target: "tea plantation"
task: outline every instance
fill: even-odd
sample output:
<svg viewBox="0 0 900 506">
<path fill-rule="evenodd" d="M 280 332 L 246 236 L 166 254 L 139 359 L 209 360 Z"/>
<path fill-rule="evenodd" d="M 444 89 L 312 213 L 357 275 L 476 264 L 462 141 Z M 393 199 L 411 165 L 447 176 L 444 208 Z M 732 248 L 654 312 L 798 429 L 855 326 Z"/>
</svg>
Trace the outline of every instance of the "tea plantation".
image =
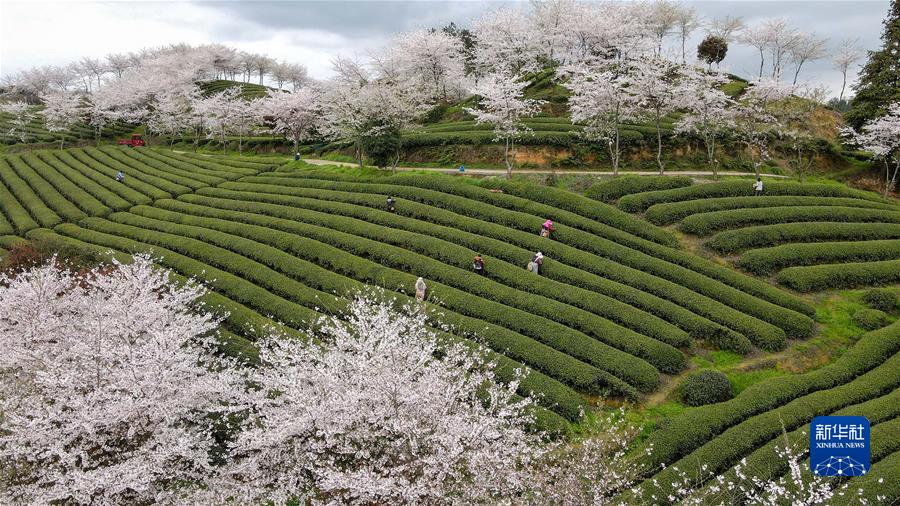
<svg viewBox="0 0 900 506">
<path fill-rule="evenodd" d="M 208 285 L 207 307 L 227 314 L 225 335 L 233 352 L 249 352 L 259 329 L 280 324 L 286 333 L 300 335 L 322 316 L 340 312 L 355 292 L 367 285 L 380 287 L 403 301 L 411 300 L 417 276 L 426 279 L 428 318 L 443 339 L 486 346 L 497 363 L 500 380 L 509 381 L 523 365 L 531 370 L 518 391 L 537 400 L 539 424 L 562 431 L 592 407 L 621 400 L 640 404 L 690 370 L 697 350 L 728 353 L 737 358 L 766 356 L 818 335 L 815 299 L 796 293 L 854 286 L 895 285 L 900 281 L 900 206 L 868 193 L 830 184 L 767 183 L 765 196 L 754 196 L 746 180 L 653 189 L 637 184 L 638 193 L 600 189 L 587 195 L 613 195 L 614 205 L 560 189 L 503 180 L 471 180 L 446 176 L 343 171 L 261 157 L 215 156 L 145 148 L 106 147 L 38 151 L 0 157 L 0 257 L 27 239 L 55 241 L 84 252 L 130 254 L 148 251 L 179 276 L 196 278 Z M 779 376 L 755 383 L 724 402 L 689 408 L 673 416 L 650 433 L 642 444 L 653 445 L 653 452 L 639 459 L 651 478 L 640 486 L 662 498 L 678 472 L 686 472 L 700 485 L 713 473 L 728 472 L 743 458 L 769 464 L 779 437 L 800 440 L 811 417 L 830 413 L 867 415 L 873 426 L 873 477 L 900 474 L 900 328 L 895 309 L 888 309 L 882 327 L 859 336 L 836 360 L 809 372 Z M 678 242 L 683 233 L 703 238 L 703 255 L 690 252 Z M 546 257 L 537 276 L 524 268 L 538 250 Z M 487 263 L 484 277 L 472 272 L 472 258 L 480 253 Z M 548 217 L 556 224 L 551 240 L 537 234 Z M 899 494 L 873 479 L 868 494 Z M 788 470 L 760 465 L 761 472 L 778 475 Z M 388 195 L 396 200 L 395 213 L 384 209 Z M 468 135 L 490 135 L 474 127 Z M 563 136 L 568 130 L 548 121 Z M 723 254 L 737 269 L 716 257 Z"/>
</svg>

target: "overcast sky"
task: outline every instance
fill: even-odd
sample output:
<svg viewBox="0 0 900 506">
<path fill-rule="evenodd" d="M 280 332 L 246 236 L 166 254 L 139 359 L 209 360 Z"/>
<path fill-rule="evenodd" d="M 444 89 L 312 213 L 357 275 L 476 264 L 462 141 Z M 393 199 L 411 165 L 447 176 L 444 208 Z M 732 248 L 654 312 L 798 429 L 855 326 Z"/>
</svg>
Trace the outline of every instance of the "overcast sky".
<svg viewBox="0 0 900 506">
<path fill-rule="evenodd" d="M 501 2 L 469 1 L 280 1 L 108 2 L 67 1 L 57 2 L 0 0 L 0 74 L 14 73 L 32 66 L 67 63 L 83 56 L 101 57 L 110 52 L 123 52 L 178 42 L 196 44 L 217 42 L 247 51 L 264 53 L 276 58 L 306 65 L 313 77 L 324 78 L 330 75 L 330 59 L 337 55 L 363 55 L 367 49 L 385 45 L 393 33 L 413 28 L 442 26 L 452 21 L 467 27 L 481 12 L 505 4 Z M 738 1 L 688 1 L 703 17 L 741 16 L 750 24 L 769 17 L 787 17 L 800 29 L 829 37 L 833 48 L 845 37 L 858 38 L 864 49 L 879 48 L 882 20 L 888 10 L 889 0 L 797 1 Z M 724 64 L 733 73 L 751 77 L 757 72 L 759 60 L 752 48 L 732 45 Z M 828 59 L 806 65 L 800 78 L 826 84 L 836 95 L 840 87 L 840 75 Z M 704 34 L 698 33 L 690 47 L 695 47 Z"/>
</svg>

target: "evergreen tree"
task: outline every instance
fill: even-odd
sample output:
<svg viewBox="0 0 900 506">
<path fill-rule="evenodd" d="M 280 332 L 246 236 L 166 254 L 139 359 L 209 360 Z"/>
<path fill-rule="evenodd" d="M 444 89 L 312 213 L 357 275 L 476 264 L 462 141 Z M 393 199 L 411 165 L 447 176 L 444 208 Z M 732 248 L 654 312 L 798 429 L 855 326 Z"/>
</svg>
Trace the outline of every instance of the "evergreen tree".
<svg viewBox="0 0 900 506">
<path fill-rule="evenodd" d="M 851 102 L 851 110 L 846 113 L 845 117 L 851 126 L 858 130 L 865 123 L 885 113 L 889 105 L 900 100 L 900 0 L 892 0 L 888 15 L 884 22 L 883 46 L 880 50 L 868 52 L 868 60 L 860 73 L 858 82 L 854 87 L 856 93 Z"/>
</svg>

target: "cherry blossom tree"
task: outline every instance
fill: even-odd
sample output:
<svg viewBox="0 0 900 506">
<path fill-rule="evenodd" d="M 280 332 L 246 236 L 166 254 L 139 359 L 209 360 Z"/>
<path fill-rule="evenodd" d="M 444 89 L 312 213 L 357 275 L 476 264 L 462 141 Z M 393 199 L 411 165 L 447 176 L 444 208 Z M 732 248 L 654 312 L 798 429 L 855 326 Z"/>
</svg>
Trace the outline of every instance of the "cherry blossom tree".
<svg viewBox="0 0 900 506">
<path fill-rule="evenodd" d="M 131 264 L 112 263 L 83 275 L 75 275 L 51 262 L 13 276 L 0 274 L 0 413 L 0 457 L 4 470 L 0 475 L 0 502 L 8 504 L 127 504 L 180 503 L 179 494 L 205 481 L 214 473 L 209 456 L 216 443 L 212 434 L 212 415 L 226 413 L 225 401 L 237 380 L 225 362 L 214 357 L 211 338 L 203 337 L 216 328 L 220 320 L 192 309 L 205 290 L 192 282 L 178 287 L 170 283 L 167 273 L 155 269 L 149 257 L 137 256 Z"/>
<path fill-rule="evenodd" d="M 147 126 L 150 131 L 161 135 L 168 135 L 170 139 L 170 145 L 175 143 L 176 137 L 188 127 L 191 114 L 192 103 L 191 99 L 192 93 L 196 93 L 200 90 L 176 88 L 157 95 L 148 118 Z"/>
<path fill-rule="evenodd" d="M 461 40 L 442 31 L 415 30 L 401 35 L 394 41 L 390 55 L 396 59 L 397 72 L 404 78 L 411 81 L 411 85 L 421 87 L 424 95 L 431 101 L 448 101 L 448 90 L 456 87 L 455 83 L 460 82 L 464 76 L 464 63 Z"/>
<path fill-rule="evenodd" d="M 538 35 L 529 24 L 527 15 L 520 7 L 503 7 L 488 12 L 474 22 L 472 32 L 476 42 L 475 65 L 479 76 L 493 72 L 499 66 L 508 67 L 514 74 L 534 72 L 540 70 L 540 65 L 535 54 L 535 39 Z"/>
<path fill-rule="evenodd" d="M 838 101 L 843 101 L 843 98 L 847 82 L 847 74 L 850 67 L 857 62 L 862 59 L 864 54 L 860 48 L 858 39 L 844 39 L 839 48 L 832 61 L 835 68 L 841 72 L 842 76 L 842 85 Z"/>
<path fill-rule="evenodd" d="M 656 40 L 656 55 L 662 57 L 662 46 L 665 37 L 673 32 L 678 24 L 682 10 L 682 6 L 671 0 L 655 0 L 649 4 L 646 16 L 647 23 L 652 33 Z"/>
<path fill-rule="evenodd" d="M 739 33 L 738 40 L 742 43 L 754 47 L 759 54 L 760 59 L 760 63 L 758 79 L 762 79 L 765 66 L 765 59 L 766 51 L 769 46 L 769 34 L 765 26 L 761 24 L 746 27 Z"/>
<path fill-rule="evenodd" d="M 478 107 L 465 109 L 474 116 L 476 123 L 488 123 L 494 127 L 495 141 L 502 141 L 505 145 L 504 157 L 507 170 L 507 178 L 511 178 L 512 168 L 510 152 L 515 149 L 515 140 L 532 130 L 522 123 L 523 118 L 535 116 L 542 102 L 537 100 L 524 98 L 524 88 L 528 86 L 528 82 L 508 69 L 500 69 L 483 77 L 470 92 L 478 97 Z"/>
<path fill-rule="evenodd" d="M 702 26 L 702 20 L 694 8 L 685 6 L 680 6 L 676 17 L 675 28 L 677 34 L 681 40 L 681 45 L 682 63 L 686 63 L 686 42 L 692 33 Z"/>
<path fill-rule="evenodd" d="M 662 132 L 661 121 L 664 116 L 675 110 L 679 105 L 680 96 L 678 86 L 681 71 L 680 66 L 664 58 L 656 56 L 639 58 L 633 61 L 631 66 L 630 75 L 631 89 L 637 101 L 637 105 L 646 117 L 654 123 L 657 136 L 657 148 L 656 159 L 661 176 L 664 172 L 665 167 L 662 160 Z"/>
<path fill-rule="evenodd" d="M 741 17 L 726 16 L 712 19 L 709 23 L 708 30 L 709 34 L 719 37 L 730 43 L 736 41 L 741 31 L 745 29 L 744 21 Z"/>
<path fill-rule="evenodd" d="M 735 115 L 735 128 L 734 132 L 750 153 L 756 175 L 759 177 L 761 164 L 769 157 L 769 138 L 775 136 L 780 128 L 779 119 L 768 110 L 770 103 L 788 98 L 794 90 L 792 86 L 783 84 L 774 79 L 764 79 L 759 81 L 752 82 L 750 87 L 745 94 Z"/>
<path fill-rule="evenodd" d="M 38 113 L 34 107 L 22 101 L 12 102 L 0 103 L 0 112 L 11 116 L 7 123 L 9 127 L 6 134 L 10 136 L 15 137 L 22 143 L 26 143 L 30 136 L 28 129 L 31 122 L 38 117 Z"/>
<path fill-rule="evenodd" d="M 714 177 L 718 177 L 718 161 L 715 156 L 716 140 L 735 126 L 735 112 L 737 105 L 730 97 L 721 90 L 721 86 L 729 82 L 727 76 L 718 73 L 706 72 L 697 68 L 687 69 L 677 91 L 680 98 L 679 109 L 686 111 L 676 124 L 675 133 L 693 133 L 701 138 L 706 148 L 708 162 L 713 171 Z"/>
<path fill-rule="evenodd" d="M 772 78 L 778 80 L 782 76 L 786 57 L 799 44 L 803 37 L 801 32 L 789 24 L 788 20 L 780 18 L 763 21 L 763 30 L 766 38 L 772 61 Z"/>
<path fill-rule="evenodd" d="M 564 77 L 566 86 L 570 89 L 572 94 L 569 100 L 572 122 L 584 123 L 583 134 L 590 141 L 605 144 L 611 159 L 614 176 L 618 174 L 621 153 L 620 148 L 620 135 L 622 122 L 638 119 L 635 99 L 630 92 L 627 64 L 622 60 L 592 65 L 580 64 L 561 69 L 560 74 Z"/>
<path fill-rule="evenodd" d="M 321 129 L 323 120 L 321 98 L 317 92 L 308 88 L 288 93 L 284 92 L 270 92 L 262 105 L 265 114 L 271 117 L 274 122 L 272 132 L 280 134 L 293 143 L 294 152 L 298 151 L 299 144 L 313 138 Z"/>
<path fill-rule="evenodd" d="M 827 47 L 828 39 L 819 37 L 814 33 L 805 34 L 800 35 L 792 47 L 789 48 L 789 54 L 791 61 L 797 64 L 797 68 L 794 75 L 793 84 L 796 85 L 801 68 L 806 63 L 821 59 L 827 55 Z"/>
<path fill-rule="evenodd" d="M 248 380 L 259 388 L 249 390 L 240 402 L 249 408 L 247 417 L 229 450 L 222 481 L 210 490 L 241 503 L 302 503 L 417 504 L 442 503 L 450 498 L 461 503 L 483 503 L 513 499 L 529 486 L 520 471 L 542 453 L 542 436 L 524 429 L 531 419 L 526 410 L 531 403 L 516 396 L 517 380 L 502 386 L 496 382 L 492 363 L 462 345 L 441 343 L 426 325 L 427 314 L 417 306 L 406 306 L 399 311 L 375 293 L 357 296 L 341 319 L 327 317 L 316 330 L 322 345 L 312 345 L 295 340 L 267 339 L 260 342 L 260 358 L 264 366 L 248 371 Z"/>
<path fill-rule="evenodd" d="M 233 131 L 237 118 L 237 109 L 241 106 L 238 102 L 242 100 L 240 96 L 240 88 L 235 86 L 195 101 L 195 107 L 199 109 L 198 111 L 205 120 L 205 124 L 210 137 L 218 136 L 224 150 L 227 145 L 227 135 Z"/>
<path fill-rule="evenodd" d="M 40 112 L 44 117 L 47 130 L 54 133 L 58 133 L 60 138 L 60 149 L 63 148 L 66 133 L 70 133 L 72 129 L 81 119 L 81 97 L 77 93 L 62 90 L 48 92 L 41 97 L 46 107 Z"/>
<path fill-rule="evenodd" d="M 125 71 L 133 67 L 134 63 L 130 55 L 123 53 L 111 53 L 106 56 L 106 66 L 109 70 L 111 72 L 115 74 L 117 78 L 121 78 Z"/>
<path fill-rule="evenodd" d="M 232 123 L 234 130 L 238 135 L 238 149 L 240 155 L 242 151 L 244 138 L 249 136 L 262 123 L 263 117 L 263 111 L 262 107 L 263 99 L 251 99 L 249 100 L 240 97 L 227 103 L 231 108 L 230 114 L 233 119 Z"/>
<path fill-rule="evenodd" d="M 876 158 L 883 161 L 885 168 L 885 187 L 884 192 L 885 198 L 897 183 L 898 172 L 900 172 L 900 103 L 893 103 L 884 115 L 866 123 L 859 133 L 849 129 L 844 132 L 850 138 L 850 142 L 873 154 Z"/>
</svg>

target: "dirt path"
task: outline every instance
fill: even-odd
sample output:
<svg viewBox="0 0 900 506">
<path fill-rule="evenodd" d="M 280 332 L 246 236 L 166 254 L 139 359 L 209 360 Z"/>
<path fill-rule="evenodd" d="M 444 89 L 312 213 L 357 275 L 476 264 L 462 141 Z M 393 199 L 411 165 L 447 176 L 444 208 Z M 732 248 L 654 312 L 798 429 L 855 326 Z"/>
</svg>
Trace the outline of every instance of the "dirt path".
<svg viewBox="0 0 900 506">
<path fill-rule="evenodd" d="M 613 171 L 567 170 L 543 170 L 524 169 L 514 171 L 514 174 L 560 174 L 583 175 L 613 175 Z M 430 167 L 397 167 L 396 171 L 424 171 L 451 174 L 460 173 L 457 169 Z M 334 161 L 318 159 L 303 159 L 302 161 L 312 165 L 334 165 L 348 167 L 359 167 L 356 163 Z M 713 173 L 709 171 L 670 171 L 663 175 L 680 176 L 712 177 Z M 502 169 L 466 169 L 464 174 L 479 175 L 505 175 L 506 171 Z M 619 175 L 636 175 L 647 176 L 658 175 L 658 171 L 619 171 Z M 753 172 L 718 171 L 719 176 L 755 176 Z M 787 179 L 789 176 L 762 173 L 761 177 Z"/>
</svg>

